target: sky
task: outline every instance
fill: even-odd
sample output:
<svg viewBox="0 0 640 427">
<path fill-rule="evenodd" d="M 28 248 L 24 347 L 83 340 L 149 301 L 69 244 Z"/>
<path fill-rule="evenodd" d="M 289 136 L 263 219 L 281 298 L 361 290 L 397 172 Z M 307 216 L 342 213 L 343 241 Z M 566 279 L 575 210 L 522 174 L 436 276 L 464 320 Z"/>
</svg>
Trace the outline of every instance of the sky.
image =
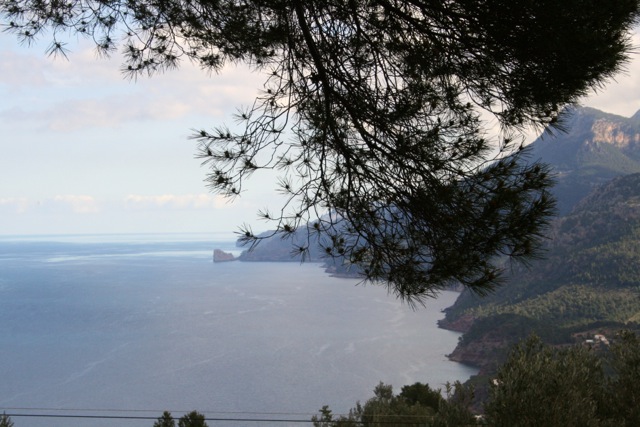
<svg viewBox="0 0 640 427">
<path fill-rule="evenodd" d="M 120 71 L 121 61 L 117 55 L 110 59 L 98 58 L 92 46 L 85 42 L 71 43 L 68 60 L 46 56 L 46 43 L 23 46 L 10 34 L 0 33 L 0 235 L 226 232 L 235 232 L 242 224 L 249 224 L 258 232 L 267 229 L 267 224 L 257 220 L 257 211 L 266 207 L 277 208 L 279 195 L 274 191 L 274 175 L 254 175 L 242 196 L 231 201 L 209 192 L 204 182 L 206 171 L 195 158 L 197 143 L 189 138 L 193 129 L 211 129 L 220 124 L 232 122 L 232 115 L 238 107 L 250 105 L 262 84 L 264 77 L 243 67 L 227 67 L 219 74 L 211 75 L 187 63 L 177 70 L 132 81 L 125 78 Z M 628 117 L 640 109 L 640 29 L 634 33 L 633 42 L 639 53 L 633 55 L 624 72 L 581 104 Z"/>
</svg>

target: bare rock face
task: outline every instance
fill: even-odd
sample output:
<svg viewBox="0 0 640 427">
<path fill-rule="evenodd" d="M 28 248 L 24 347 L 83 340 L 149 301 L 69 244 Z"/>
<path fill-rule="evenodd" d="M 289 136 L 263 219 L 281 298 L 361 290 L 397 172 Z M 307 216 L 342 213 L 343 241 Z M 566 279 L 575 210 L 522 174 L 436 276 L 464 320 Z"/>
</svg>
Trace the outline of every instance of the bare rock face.
<svg viewBox="0 0 640 427">
<path fill-rule="evenodd" d="M 448 355 L 449 360 L 482 369 L 486 371 L 488 367 L 492 367 L 496 362 L 496 355 L 501 352 L 504 353 L 509 348 L 509 344 L 507 340 L 494 337 L 484 337 L 480 340 L 473 341 L 466 345 L 458 345 L 451 354 Z"/>
<path fill-rule="evenodd" d="M 237 260 L 233 254 L 225 252 L 219 249 L 215 249 L 214 251 L 213 258 L 213 262 L 225 262 Z"/>
<path fill-rule="evenodd" d="M 628 148 L 632 145 L 640 144 L 640 133 L 630 132 L 630 130 L 624 128 L 620 122 L 615 122 L 605 119 L 599 119 L 594 122 L 591 129 L 593 133 L 592 141 L 609 144 L 619 148 Z"/>
<path fill-rule="evenodd" d="M 475 320 L 474 316 L 470 314 L 464 314 L 464 315 L 457 317 L 453 320 L 443 319 L 439 320 L 438 323 L 439 327 L 445 329 L 453 331 L 458 332 L 464 333 L 468 331 Z"/>
</svg>

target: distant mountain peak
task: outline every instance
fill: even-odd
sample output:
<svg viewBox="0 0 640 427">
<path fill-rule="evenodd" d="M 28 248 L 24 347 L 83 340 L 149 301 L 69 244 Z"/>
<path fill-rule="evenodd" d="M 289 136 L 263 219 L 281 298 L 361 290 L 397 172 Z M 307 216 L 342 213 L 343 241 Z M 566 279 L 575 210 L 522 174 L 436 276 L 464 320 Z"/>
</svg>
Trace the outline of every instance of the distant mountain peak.
<svg viewBox="0 0 640 427">
<path fill-rule="evenodd" d="M 603 120 L 626 123 L 633 122 L 637 122 L 640 118 L 640 110 L 630 117 L 620 115 L 603 111 L 592 107 L 584 106 L 568 106 L 563 112 L 563 117 L 566 124 L 571 125 L 575 122 L 579 122 Z"/>
<path fill-rule="evenodd" d="M 588 107 L 570 107 L 564 114 L 564 125 L 566 132 L 554 133 L 552 138 L 546 135 L 532 143 L 532 158 L 551 165 L 557 175 L 557 184 L 554 189 L 558 202 L 558 210 L 561 215 L 569 212 L 577 202 L 594 188 L 617 176 L 640 172 L 640 111 L 630 118 L 612 114 Z"/>
<path fill-rule="evenodd" d="M 589 107 L 576 106 L 567 108 L 562 117 L 565 132 L 553 132 L 552 137 L 548 134 L 542 136 L 532 144 L 537 156 L 541 157 L 544 162 L 554 165 L 562 169 L 574 169 L 581 166 L 580 151 L 586 149 L 590 146 L 601 144 L 610 145 L 624 151 L 624 154 L 640 160 L 640 111 L 630 118 L 608 113 Z"/>
</svg>

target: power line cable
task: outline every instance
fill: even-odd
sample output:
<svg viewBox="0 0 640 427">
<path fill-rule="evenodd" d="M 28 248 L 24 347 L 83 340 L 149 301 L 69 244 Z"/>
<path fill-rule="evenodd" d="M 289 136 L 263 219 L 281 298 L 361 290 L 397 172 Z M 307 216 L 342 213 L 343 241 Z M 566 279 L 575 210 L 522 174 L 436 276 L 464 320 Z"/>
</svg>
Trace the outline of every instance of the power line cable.
<svg viewBox="0 0 640 427">
<path fill-rule="evenodd" d="M 35 413 L 6 412 L 7 409 L 17 410 L 17 408 L 5 408 L 4 411 L 6 415 L 12 418 L 38 418 L 61 419 L 84 419 L 117 420 L 138 420 L 155 421 L 159 419 L 159 416 L 141 415 L 123 415 L 69 414 Z M 309 424 L 314 422 L 312 419 L 278 418 L 218 417 L 205 416 L 205 421 L 216 422 L 238 422 L 251 423 L 255 422 L 268 423 Z M 418 417 L 410 415 L 389 415 L 393 420 L 386 421 L 381 419 L 377 420 L 377 424 L 410 425 L 414 426 L 421 421 L 424 421 L 425 417 Z M 151 410 L 132 410 L 132 412 L 151 412 Z M 52 411 L 65 411 L 64 409 L 60 409 L 48 408 Z M 77 412 L 88 411 L 93 411 L 85 409 L 81 410 L 76 409 Z M 36 410 L 36 408 L 23 408 L 23 410 Z M 94 410 L 107 412 L 119 410 L 101 410 Z M 241 412 L 241 414 L 252 414 L 249 412 Z M 256 415 L 266 414 L 264 413 L 255 412 Z M 407 420 L 398 420 L 403 417 Z M 297 415 L 305 415 L 302 413 L 297 413 Z M 121 410 L 126 413 L 129 410 Z M 333 415 L 341 416 L 338 413 Z M 386 417 L 381 414 L 381 418 Z M 272 413 L 274 416 L 278 413 Z"/>
<path fill-rule="evenodd" d="M 24 413 L 6 413 L 6 415 L 12 418 L 50 418 L 73 419 L 92 419 L 115 420 L 157 420 L 158 416 L 142 416 L 120 415 L 90 415 L 56 414 L 34 413 L 30 414 Z M 309 419 L 287 419 L 265 418 L 240 418 L 218 417 L 205 417 L 205 421 L 244 422 L 260 422 L 283 423 L 312 423 L 313 421 Z"/>
<path fill-rule="evenodd" d="M 192 409 L 187 410 L 173 409 L 136 409 L 114 408 L 79 408 L 65 407 L 61 408 L 47 407 L 5 407 L 0 410 L 11 411 L 28 411 L 81 412 L 109 412 L 132 413 L 147 412 L 156 414 L 166 411 L 173 413 L 187 413 L 192 411 Z M 267 416 L 271 415 L 288 416 L 310 416 L 317 415 L 317 413 L 301 412 L 269 411 L 270 412 L 258 411 L 220 411 L 203 409 L 198 412 L 213 414 L 255 415 Z"/>
</svg>

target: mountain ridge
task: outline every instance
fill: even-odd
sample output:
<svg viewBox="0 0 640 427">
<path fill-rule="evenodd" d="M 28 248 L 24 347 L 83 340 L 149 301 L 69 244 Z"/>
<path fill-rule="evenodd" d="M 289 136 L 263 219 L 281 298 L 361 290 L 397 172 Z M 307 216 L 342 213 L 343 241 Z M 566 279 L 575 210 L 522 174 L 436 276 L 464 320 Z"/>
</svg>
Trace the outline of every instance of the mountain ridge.
<svg viewBox="0 0 640 427">
<path fill-rule="evenodd" d="M 552 165 L 557 183 L 552 190 L 558 202 L 557 207 L 560 215 L 566 214 L 584 197 L 598 185 L 601 185 L 617 176 L 640 172 L 640 111 L 630 118 L 603 112 L 589 107 L 574 107 L 565 112 L 561 125 L 565 132 L 546 131 L 530 145 L 532 159 Z"/>
<path fill-rule="evenodd" d="M 506 284 L 487 297 L 480 298 L 464 290 L 453 305 L 445 310 L 445 318 L 439 322 L 440 327 L 464 333 L 456 347 L 449 356 L 450 360 L 479 367 L 479 374 L 468 381 L 476 390 L 476 408 L 488 394 L 489 381 L 506 358 L 513 345 L 532 334 L 539 336 L 545 343 L 562 347 L 577 344 L 602 346 L 604 341 L 593 341 L 597 335 L 611 341 L 623 328 L 640 332 L 640 173 L 616 178 L 609 183 L 597 188 L 568 215 L 560 218 L 553 224 L 554 239 L 550 241 L 546 258 L 533 263 L 528 270 L 520 266 L 514 268 Z"/>
<path fill-rule="evenodd" d="M 545 259 L 533 262 L 529 269 L 513 265 L 506 284 L 487 297 L 480 298 L 467 291 L 462 292 L 454 305 L 445 310 L 445 318 L 440 323 L 441 327 L 463 332 L 460 342 L 450 356 L 451 360 L 474 365 L 481 368 L 479 376 L 470 380 L 478 389 L 479 400 L 486 392 L 483 385 L 506 356 L 511 345 L 534 332 L 549 344 L 560 345 L 583 343 L 597 335 L 610 337 L 623 328 L 640 329 L 640 173 L 627 173 L 627 167 L 640 159 L 640 111 L 629 119 L 586 108 L 575 111 L 573 127 L 566 133 L 557 135 L 554 141 L 539 139 L 531 149 L 538 154 L 537 160 L 546 161 L 558 177 L 558 186 L 552 189 L 559 202 L 564 204 L 559 216 L 552 224 Z M 578 155 L 591 148 L 592 157 Z M 620 159 L 630 162 L 621 164 Z"/>
<path fill-rule="evenodd" d="M 552 165 L 557 183 L 551 190 L 558 202 L 558 215 L 566 215 L 593 189 L 618 176 L 634 173 L 640 173 L 640 109 L 631 119 L 603 112 L 589 107 L 574 107 L 564 114 L 562 125 L 567 132 L 546 132 L 529 146 L 530 154 L 526 160 L 539 161 Z M 308 233 L 303 226 L 291 239 L 266 239 L 250 251 L 244 250 L 239 259 L 243 261 L 277 261 L 281 262 L 300 261 L 299 252 L 292 250 L 296 244 L 305 246 Z M 331 273 L 355 276 L 358 272 L 351 271 L 336 260 L 328 259 L 313 245 L 309 245 L 308 260 L 325 263 Z M 267 232 L 260 235 L 264 238 L 271 233 Z"/>
</svg>

